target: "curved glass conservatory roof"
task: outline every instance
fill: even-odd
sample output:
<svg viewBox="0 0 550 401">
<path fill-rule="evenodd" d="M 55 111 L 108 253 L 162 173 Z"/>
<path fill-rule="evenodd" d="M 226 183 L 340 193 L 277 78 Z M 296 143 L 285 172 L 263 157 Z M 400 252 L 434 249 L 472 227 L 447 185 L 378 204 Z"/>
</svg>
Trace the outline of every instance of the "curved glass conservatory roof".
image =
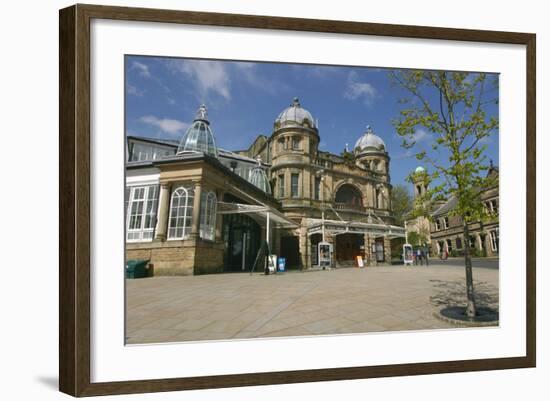
<svg viewBox="0 0 550 401">
<path fill-rule="evenodd" d="M 177 152 L 179 154 L 185 152 L 202 152 L 217 157 L 218 155 L 216 144 L 208 119 L 206 106 L 204 104 L 199 107 L 195 119 L 192 124 L 188 129 L 180 142 Z"/>
<path fill-rule="evenodd" d="M 266 193 L 271 195 L 271 188 L 265 171 L 261 165 L 261 158 L 257 158 L 258 163 L 255 167 L 250 170 L 249 174 L 248 181 Z"/>
</svg>

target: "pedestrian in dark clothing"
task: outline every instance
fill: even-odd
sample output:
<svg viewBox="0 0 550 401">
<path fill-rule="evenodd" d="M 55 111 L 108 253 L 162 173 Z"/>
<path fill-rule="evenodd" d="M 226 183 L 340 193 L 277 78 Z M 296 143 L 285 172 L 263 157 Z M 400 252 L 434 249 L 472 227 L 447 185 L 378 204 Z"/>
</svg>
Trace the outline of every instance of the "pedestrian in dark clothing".
<svg viewBox="0 0 550 401">
<path fill-rule="evenodd" d="M 426 266 L 430 265 L 429 264 L 429 252 L 428 248 L 425 248 L 425 256 Z"/>
</svg>

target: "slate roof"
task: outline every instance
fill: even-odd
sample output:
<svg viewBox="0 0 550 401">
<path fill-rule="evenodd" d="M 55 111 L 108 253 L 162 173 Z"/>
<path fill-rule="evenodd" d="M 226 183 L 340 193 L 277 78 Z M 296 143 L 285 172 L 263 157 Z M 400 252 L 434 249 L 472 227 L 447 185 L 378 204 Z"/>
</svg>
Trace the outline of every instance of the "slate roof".
<svg viewBox="0 0 550 401">
<path fill-rule="evenodd" d="M 434 211 L 432 212 L 432 216 L 436 217 L 439 216 L 449 213 L 451 211 L 456 207 L 457 203 L 457 198 L 453 195 L 442 205 Z"/>
</svg>

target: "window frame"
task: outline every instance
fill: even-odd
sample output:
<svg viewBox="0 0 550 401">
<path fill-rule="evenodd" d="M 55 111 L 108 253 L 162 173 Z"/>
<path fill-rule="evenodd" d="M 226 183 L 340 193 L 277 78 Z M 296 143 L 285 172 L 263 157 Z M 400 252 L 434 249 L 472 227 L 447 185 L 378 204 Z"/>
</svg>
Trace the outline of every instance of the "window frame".
<svg viewBox="0 0 550 401">
<path fill-rule="evenodd" d="M 491 230 L 489 233 L 491 245 L 491 250 L 494 252 L 498 252 L 499 244 L 498 245 L 499 239 L 499 238 L 497 230 Z"/>
<path fill-rule="evenodd" d="M 457 250 L 462 250 L 463 248 L 462 238 L 461 237 L 457 237 L 455 240 L 455 245 Z"/>
<path fill-rule="evenodd" d="M 154 239 L 158 218 L 159 188 L 159 184 L 149 184 L 145 185 L 138 185 L 128 186 L 127 189 L 129 190 L 126 208 L 126 231 L 125 236 L 126 242 L 132 243 L 139 242 L 150 242 Z M 139 215 L 140 218 L 139 227 L 135 228 L 130 228 L 133 214 L 132 210 L 134 202 L 142 202 L 141 211 Z M 143 197 L 138 200 L 135 199 L 136 191 L 143 190 Z M 130 234 L 138 236 L 130 239 Z M 150 198 L 151 190 L 154 197 Z"/>
<path fill-rule="evenodd" d="M 214 191 L 210 191 L 206 192 L 202 192 L 201 197 L 200 217 L 199 218 L 200 223 L 199 230 L 199 237 L 204 240 L 215 241 L 216 231 L 217 209 L 217 197 Z M 208 223 L 207 220 L 211 220 Z"/>
<path fill-rule="evenodd" d="M 277 193 L 279 198 L 284 198 L 285 196 L 285 174 L 279 174 L 278 177 L 278 188 Z"/>
<path fill-rule="evenodd" d="M 295 151 L 299 151 L 302 150 L 300 145 L 301 145 L 302 140 L 301 139 L 299 136 L 292 136 L 291 139 L 290 143 L 291 147 L 291 150 Z"/>
<path fill-rule="evenodd" d="M 170 196 L 170 204 L 167 228 L 167 240 L 183 240 L 188 239 L 192 227 L 193 221 L 194 198 L 195 196 L 194 189 L 183 185 L 179 185 L 174 188 Z M 179 214 L 174 218 L 178 219 L 182 219 L 184 223 L 182 227 L 182 236 L 171 235 L 172 228 L 177 233 L 178 226 L 173 227 L 172 224 L 174 205 L 174 196 L 179 190 L 183 190 L 185 193 L 185 204 L 183 207 L 184 211 L 183 218 Z M 182 206 L 178 204 L 178 208 L 179 210 Z M 187 224 L 187 220 L 189 220 L 189 224 Z"/>
<path fill-rule="evenodd" d="M 322 181 L 321 177 L 314 176 L 314 200 L 321 200 L 321 189 Z"/>
<path fill-rule="evenodd" d="M 300 196 L 300 173 L 291 173 L 290 182 L 290 197 L 293 198 L 299 198 Z M 293 178 L 296 178 L 296 185 L 294 185 L 293 180 Z M 296 191 L 293 190 L 295 187 Z"/>
</svg>

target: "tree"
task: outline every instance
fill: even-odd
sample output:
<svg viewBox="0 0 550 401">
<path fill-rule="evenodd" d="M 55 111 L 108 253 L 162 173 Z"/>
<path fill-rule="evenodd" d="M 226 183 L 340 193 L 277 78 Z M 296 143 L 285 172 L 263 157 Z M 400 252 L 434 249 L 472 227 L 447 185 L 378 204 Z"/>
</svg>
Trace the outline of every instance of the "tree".
<svg viewBox="0 0 550 401">
<path fill-rule="evenodd" d="M 391 195 L 391 203 L 392 205 L 396 223 L 398 225 L 403 225 L 405 219 L 405 215 L 411 211 L 413 203 L 412 198 L 409 192 L 404 185 L 397 185 L 392 188 Z"/>
<path fill-rule="evenodd" d="M 405 107 L 393 122 L 399 136 L 403 139 L 402 146 L 407 149 L 417 148 L 416 156 L 418 160 L 431 165 L 433 169 L 431 174 L 425 173 L 429 182 L 435 183 L 419 202 L 415 202 L 415 208 L 424 208 L 434 199 L 440 197 L 448 198 L 452 196 L 457 199 L 456 208 L 450 213 L 460 216 L 463 222 L 463 238 L 469 238 L 469 223 L 483 219 L 486 213 L 480 198 L 482 191 L 491 185 L 491 177 L 482 173 L 489 168 L 485 154 L 487 137 L 498 130 L 498 119 L 487 114 L 487 105 L 498 103 L 498 78 L 492 79 L 482 73 L 406 70 L 392 70 L 390 74 L 391 79 L 407 93 L 407 98 L 400 100 Z M 471 255 L 469 241 L 465 241 L 464 251 L 467 299 L 466 315 L 472 319 L 476 314 Z M 425 149 L 418 149 L 418 131 L 421 127 L 428 130 L 434 137 L 429 155 Z"/>
<path fill-rule="evenodd" d="M 428 240 L 427 236 L 425 234 L 414 231 L 408 233 L 408 240 L 411 245 L 421 245 L 425 244 Z"/>
</svg>

